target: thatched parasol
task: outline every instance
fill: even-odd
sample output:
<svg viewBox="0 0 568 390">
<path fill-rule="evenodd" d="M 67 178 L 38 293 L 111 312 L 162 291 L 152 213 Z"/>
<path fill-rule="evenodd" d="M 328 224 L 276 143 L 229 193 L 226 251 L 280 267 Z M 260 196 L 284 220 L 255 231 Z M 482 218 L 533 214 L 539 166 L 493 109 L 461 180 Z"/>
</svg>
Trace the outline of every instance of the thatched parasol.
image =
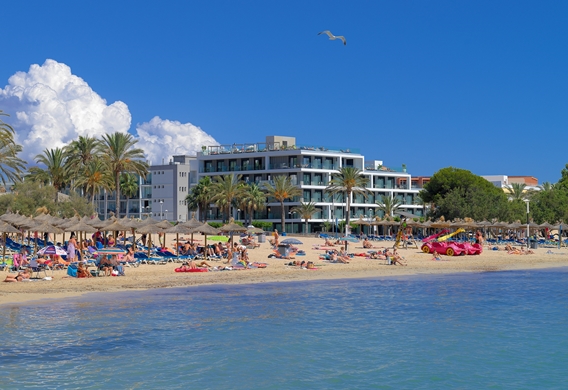
<svg viewBox="0 0 568 390">
<path fill-rule="evenodd" d="M 232 217 L 228 223 L 219 228 L 219 231 L 229 233 L 231 233 L 231 237 L 230 240 L 232 246 L 233 241 L 233 237 L 232 233 L 235 232 L 246 232 L 247 228 L 243 226 L 234 223 Z"/>
<path fill-rule="evenodd" d="M 220 233 L 220 229 L 217 229 L 208 224 L 204 224 L 201 226 L 197 227 L 193 229 L 193 232 L 197 232 L 201 233 L 205 235 L 204 251 L 205 255 L 205 260 L 207 260 L 207 236 L 210 235 L 217 235 Z"/>
<path fill-rule="evenodd" d="M 3 239 L 3 260 L 4 262 L 6 251 L 6 242 L 7 236 L 6 238 L 7 233 L 19 233 L 19 230 L 14 227 L 6 222 L 2 222 L 1 224 L 0 222 L 0 232 L 2 233 Z"/>
<path fill-rule="evenodd" d="M 148 225 L 137 228 L 137 232 L 141 234 L 148 234 L 149 239 L 148 244 L 148 257 L 150 257 L 150 252 L 152 244 L 151 235 L 151 234 L 155 234 L 159 233 L 164 232 L 165 229 L 159 227 L 154 224 L 148 224 Z"/>
<path fill-rule="evenodd" d="M 164 231 L 164 233 L 175 233 L 176 235 L 176 254 L 179 258 L 179 234 L 187 234 L 192 233 L 192 228 L 185 226 L 182 224 L 178 224 L 174 226 L 172 226 Z M 164 240 L 165 242 L 165 237 Z"/>
<path fill-rule="evenodd" d="M 81 220 L 76 224 L 68 227 L 65 230 L 69 232 L 74 232 L 93 233 L 97 231 L 98 229 L 92 226 L 85 223 Z M 82 248 L 83 238 L 83 237 L 80 233 L 79 238 L 80 248 Z"/>
</svg>

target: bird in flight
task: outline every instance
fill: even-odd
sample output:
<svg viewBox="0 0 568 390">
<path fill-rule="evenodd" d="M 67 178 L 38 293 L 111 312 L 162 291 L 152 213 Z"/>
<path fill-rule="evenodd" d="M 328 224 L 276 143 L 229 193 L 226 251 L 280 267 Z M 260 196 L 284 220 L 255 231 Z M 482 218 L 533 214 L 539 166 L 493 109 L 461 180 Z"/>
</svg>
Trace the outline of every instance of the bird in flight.
<svg viewBox="0 0 568 390">
<path fill-rule="evenodd" d="M 328 35 L 330 40 L 334 40 L 338 39 L 342 40 L 344 45 L 346 45 L 346 40 L 344 36 L 335 36 L 328 30 L 326 30 L 319 33 L 317 34 L 319 35 L 323 34 L 327 34 Z"/>
</svg>

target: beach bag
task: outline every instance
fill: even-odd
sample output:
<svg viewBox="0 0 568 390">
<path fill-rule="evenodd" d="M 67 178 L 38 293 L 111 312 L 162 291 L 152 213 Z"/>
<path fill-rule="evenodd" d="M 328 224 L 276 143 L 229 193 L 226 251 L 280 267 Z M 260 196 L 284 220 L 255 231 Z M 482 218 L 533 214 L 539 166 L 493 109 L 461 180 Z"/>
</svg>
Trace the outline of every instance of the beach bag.
<svg viewBox="0 0 568 390">
<path fill-rule="evenodd" d="M 67 269 L 67 275 L 71 277 L 77 277 L 77 265 L 73 264 L 70 264 Z"/>
</svg>

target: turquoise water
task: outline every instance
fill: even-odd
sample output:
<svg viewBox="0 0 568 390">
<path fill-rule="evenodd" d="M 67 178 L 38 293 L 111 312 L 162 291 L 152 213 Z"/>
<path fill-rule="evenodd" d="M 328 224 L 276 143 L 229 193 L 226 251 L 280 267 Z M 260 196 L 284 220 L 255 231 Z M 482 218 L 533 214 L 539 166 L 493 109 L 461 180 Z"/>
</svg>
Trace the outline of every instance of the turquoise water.
<svg viewBox="0 0 568 390">
<path fill-rule="evenodd" d="M 0 350 L 0 388 L 160 389 L 338 389 L 355 388 L 396 389 L 481 389 L 565 389 L 568 377 L 568 269 L 452 275 L 231 286 L 214 286 L 106 294 L 92 294 L 82 298 L 52 303 L 0 307 L 0 322 L 3 339 Z"/>
</svg>

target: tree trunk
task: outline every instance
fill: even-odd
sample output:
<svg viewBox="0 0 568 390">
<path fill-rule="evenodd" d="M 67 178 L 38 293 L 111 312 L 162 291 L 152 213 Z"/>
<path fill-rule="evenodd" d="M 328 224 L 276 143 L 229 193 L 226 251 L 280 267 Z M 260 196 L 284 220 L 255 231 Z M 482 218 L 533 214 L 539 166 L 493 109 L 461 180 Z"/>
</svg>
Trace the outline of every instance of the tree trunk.
<svg viewBox="0 0 568 390">
<path fill-rule="evenodd" d="M 120 216 L 120 172 L 118 172 L 115 176 L 116 194 L 116 198 L 115 202 L 116 208 L 116 218 L 119 218 Z"/>
<path fill-rule="evenodd" d="M 347 191 L 346 196 L 347 197 L 346 202 L 347 205 L 346 216 L 345 234 L 346 236 L 351 233 L 350 232 L 350 197 L 351 193 Z"/>
<path fill-rule="evenodd" d="M 285 232 L 285 218 L 284 201 L 282 200 L 280 201 L 281 205 L 281 231 L 284 232 Z"/>
</svg>

